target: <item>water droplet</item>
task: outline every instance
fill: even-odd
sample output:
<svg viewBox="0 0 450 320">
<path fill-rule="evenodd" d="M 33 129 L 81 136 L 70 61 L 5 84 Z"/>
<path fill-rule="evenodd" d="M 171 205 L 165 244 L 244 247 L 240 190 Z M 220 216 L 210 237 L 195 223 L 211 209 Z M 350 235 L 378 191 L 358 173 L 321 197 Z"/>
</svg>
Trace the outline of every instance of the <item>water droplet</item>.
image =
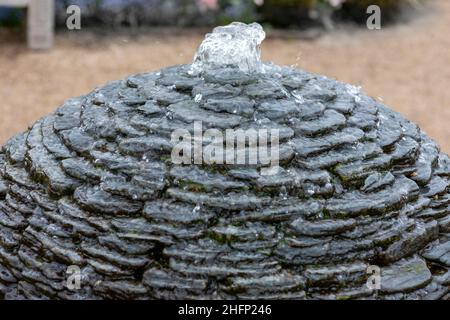
<svg viewBox="0 0 450 320">
<path fill-rule="evenodd" d="M 194 99 L 195 102 L 198 103 L 202 100 L 202 94 L 196 94 L 195 98 Z"/>
<path fill-rule="evenodd" d="M 171 120 L 173 119 L 173 113 L 169 111 L 167 112 L 165 113 L 167 114 L 165 114 L 168 119 Z"/>
<path fill-rule="evenodd" d="M 305 101 L 302 95 L 296 90 L 292 91 L 291 93 L 297 103 L 302 104 L 305 102 Z"/>
<path fill-rule="evenodd" d="M 353 97 L 354 101 L 357 103 L 361 101 L 360 92 L 361 94 L 361 88 L 362 87 L 358 86 L 359 87 L 348 84 L 346 86 L 346 90 L 349 95 Z"/>
<path fill-rule="evenodd" d="M 200 212 L 201 208 L 201 204 L 198 204 L 193 208 L 192 213 L 193 213 L 195 214 Z"/>
<path fill-rule="evenodd" d="M 253 119 L 255 123 L 256 122 L 258 121 L 258 113 L 256 110 L 253 115 Z"/>
<path fill-rule="evenodd" d="M 279 193 L 280 197 L 284 200 L 287 200 L 288 198 L 288 194 L 287 190 L 285 186 L 282 186 L 280 189 L 280 195 Z"/>
</svg>

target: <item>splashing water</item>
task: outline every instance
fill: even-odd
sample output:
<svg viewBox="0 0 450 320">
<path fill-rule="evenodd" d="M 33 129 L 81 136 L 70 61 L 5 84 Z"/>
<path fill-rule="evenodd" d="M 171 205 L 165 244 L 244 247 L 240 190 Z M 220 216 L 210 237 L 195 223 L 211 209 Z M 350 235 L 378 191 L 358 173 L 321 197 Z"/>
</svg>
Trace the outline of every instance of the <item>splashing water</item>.
<svg viewBox="0 0 450 320">
<path fill-rule="evenodd" d="M 195 102 L 198 103 L 202 100 L 202 94 L 197 94 L 194 99 Z"/>
<path fill-rule="evenodd" d="M 234 22 L 228 25 L 214 28 L 213 32 L 207 35 L 197 50 L 192 67 L 192 71 L 198 73 L 206 69 L 229 65 L 236 66 L 241 70 L 245 72 L 257 72 L 261 71 L 262 65 L 260 59 L 261 51 L 260 46 L 265 37 L 265 33 L 262 27 L 258 23 L 246 24 L 238 22 Z"/>
<path fill-rule="evenodd" d="M 346 85 L 347 93 L 350 95 L 354 98 L 355 102 L 360 102 L 361 100 L 360 93 L 361 95 L 361 87 L 359 86 L 355 86 L 348 84 Z"/>
</svg>

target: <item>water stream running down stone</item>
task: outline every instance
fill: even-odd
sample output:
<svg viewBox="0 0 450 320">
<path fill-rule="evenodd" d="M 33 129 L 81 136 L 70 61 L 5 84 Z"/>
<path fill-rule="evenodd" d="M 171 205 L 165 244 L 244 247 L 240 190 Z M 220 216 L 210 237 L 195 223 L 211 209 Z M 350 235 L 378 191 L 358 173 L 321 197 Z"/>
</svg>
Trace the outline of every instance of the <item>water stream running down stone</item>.
<svg viewBox="0 0 450 320">
<path fill-rule="evenodd" d="M 108 83 L 85 95 L 68 100 L 53 113 L 37 121 L 24 132 L 10 139 L 0 150 L 0 299 L 424 299 L 450 299 L 450 158 L 416 125 L 354 87 L 304 70 L 260 62 L 259 46 L 265 34 L 259 25 L 233 24 L 215 29 L 201 44 L 193 64 L 168 67 L 156 72 L 142 73 Z M 186 129 L 186 136 L 195 133 L 198 121 L 202 130 L 277 130 L 279 134 L 279 170 L 270 175 L 262 175 L 264 164 L 242 165 L 210 163 L 179 165 L 170 160 L 174 145 L 171 136 L 176 129 Z M 68 285 L 68 268 L 80 269 L 80 288 L 73 291 Z M 370 270 L 380 270 L 379 281 L 368 282 Z"/>
</svg>

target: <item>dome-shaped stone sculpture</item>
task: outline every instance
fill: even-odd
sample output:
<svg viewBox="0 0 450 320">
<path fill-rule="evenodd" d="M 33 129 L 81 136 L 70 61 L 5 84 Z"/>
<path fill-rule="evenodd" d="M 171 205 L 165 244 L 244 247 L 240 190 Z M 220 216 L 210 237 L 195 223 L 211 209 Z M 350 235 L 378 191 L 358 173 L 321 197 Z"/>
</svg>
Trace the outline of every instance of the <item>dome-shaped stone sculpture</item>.
<svg viewBox="0 0 450 320">
<path fill-rule="evenodd" d="M 265 35 L 258 25 L 232 24 L 215 30 L 200 47 L 193 65 L 181 65 L 112 82 L 87 95 L 69 100 L 59 108 L 7 142 L 0 153 L 0 295 L 7 299 L 59 298 L 63 299 L 104 298 L 151 299 L 195 298 L 352 299 L 448 299 L 450 282 L 450 193 L 450 159 L 414 124 L 349 85 L 293 68 L 264 64 L 259 61 L 259 46 Z M 220 132 L 230 129 L 277 130 L 279 137 L 279 168 L 263 174 L 263 164 L 173 164 L 173 132 L 181 129 L 193 134 L 195 121 L 201 121 L 203 130 L 214 128 Z M 378 267 L 382 278 L 375 278 Z"/>
</svg>

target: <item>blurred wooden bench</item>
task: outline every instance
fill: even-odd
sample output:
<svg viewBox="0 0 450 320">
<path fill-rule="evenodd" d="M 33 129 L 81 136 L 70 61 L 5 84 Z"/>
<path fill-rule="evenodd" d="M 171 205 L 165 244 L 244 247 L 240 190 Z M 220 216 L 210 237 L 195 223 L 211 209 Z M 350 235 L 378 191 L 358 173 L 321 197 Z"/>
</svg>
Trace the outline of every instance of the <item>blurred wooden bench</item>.
<svg viewBox="0 0 450 320">
<path fill-rule="evenodd" d="M 0 6 L 9 6 L 14 7 L 27 8 L 27 40 L 29 48 L 34 49 L 48 49 L 53 46 L 54 30 L 54 0 L 0 0 Z"/>
</svg>

